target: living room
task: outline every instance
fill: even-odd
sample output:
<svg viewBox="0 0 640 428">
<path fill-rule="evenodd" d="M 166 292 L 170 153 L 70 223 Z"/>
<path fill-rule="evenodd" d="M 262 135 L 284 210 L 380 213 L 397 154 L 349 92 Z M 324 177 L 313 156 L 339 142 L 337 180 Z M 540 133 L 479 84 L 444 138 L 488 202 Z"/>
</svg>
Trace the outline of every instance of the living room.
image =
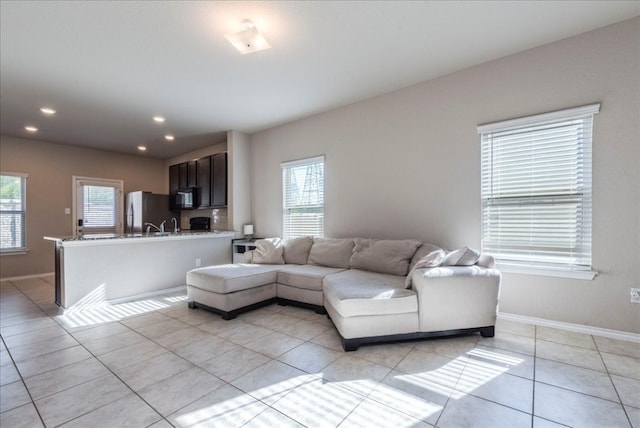
<svg viewBox="0 0 640 428">
<path fill-rule="evenodd" d="M 481 248 L 480 140 L 477 129 L 478 125 L 598 103 L 602 106 L 594 118 L 593 157 L 593 270 L 598 272 L 592 281 L 503 271 L 499 312 L 505 322 L 521 323 L 637 342 L 640 331 L 640 305 L 629 303 L 630 288 L 640 287 L 640 192 L 640 108 L 639 85 L 640 19 L 636 17 L 471 66 L 398 89 L 251 133 L 231 132 L 251 151 L 245 166 L 250 173 L 247 215 L 232 225 L 238 232 L 243 223 L 253 223 L 257 236 L 282 236 L 282 162 L 325 155 L 325 235 L 332 237 L 368 237 L 390 239 L 418 239 L 452 249 L 466 247 Z M 1 171 L 27 173 L 42 194 L 30 196 L 28 222 L 30 254 L 0 257 L 3 284 L 17 278 L 53 272 L 53 249 L 41 238 L 46 234 L 69 235 L 72 225 L 63 209 L 71 205 L 70 175 L 78 175 L 123 178 L 127 190 L 143 189 L 159 193 L 167 192 L 167 166 L 179 160 L 220 151 L 219 141 L 207 147 L 161 159 L 72 146 L 2 133 L 1 141 Z"/>
</svg>

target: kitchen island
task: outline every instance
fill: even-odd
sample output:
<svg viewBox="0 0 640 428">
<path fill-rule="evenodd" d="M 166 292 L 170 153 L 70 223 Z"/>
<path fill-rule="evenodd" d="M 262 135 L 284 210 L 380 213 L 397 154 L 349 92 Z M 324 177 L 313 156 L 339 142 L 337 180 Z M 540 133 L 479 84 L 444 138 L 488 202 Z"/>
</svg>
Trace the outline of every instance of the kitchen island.
<svg viewBox="0 0 640 428">
<path fill-rule="evenodd" d="M 109 234 L 81 235 L 77 237 L 43 237 L 55 243 L 56 303 L 65 310 L 95 304 L 106 301 L 111 302 L 143 297 L 174 290 L 178 291 L 185 286 L 186 272 L 199 266 L 226 264 L 231 262 L 232 254 L 231 243 L 236 233 L 232 231 L 208 232 L 209 231 L 171 233 L 144 233 L 117 235 Z"/>
</svg>

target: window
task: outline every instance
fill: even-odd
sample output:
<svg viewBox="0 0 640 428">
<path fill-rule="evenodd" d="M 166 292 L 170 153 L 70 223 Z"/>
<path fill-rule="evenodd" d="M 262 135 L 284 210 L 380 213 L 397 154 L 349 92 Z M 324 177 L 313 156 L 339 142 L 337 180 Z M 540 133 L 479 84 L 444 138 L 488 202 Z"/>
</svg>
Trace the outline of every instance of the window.
<svg viewBox="0 0 640 428">
<path fill-rule="evenodd" d="M 73 176 L 74 196 L 74 228 L 75 234 L 117 234 L 123 232 L 123 184 L 122 180 L 105 179 Z"/>
<path fill-rule="evenodd" d="M 6 253 L 13 252 L 22 252 L 26 251 L 26 232 L 25 228 L 26 218 L 26 182 L 27 176 L 23 174 L 5 173 L 0 173 L 0 252 Z"/>
<path fill-rule="evenodd" d="M 592 191 L 591 186 L 592 157 L 591 153 L 593 116 L 598 113 L 600 104 L 479 126 L 482 146 L 482 250 L 494 256 L 502 269 L 514 271 L 591 279 L 596 275 L 591 270 Z"/>
<path fill-rule="evenodd" d="M 283 178 L 283 238 L 288 239 L 307 235 L 319 237 L 324 236 L 324 156 L 307 159 L 281 163 Z"/>
<path fill-rule="evenodd" d="M 101 186 L 85 185 L 83 188 L 83 225 L 85 228 L 116 228 L 117 220 L 115 209 L 116 205 L 116 188 L 109 186 Z"/>
</svg>

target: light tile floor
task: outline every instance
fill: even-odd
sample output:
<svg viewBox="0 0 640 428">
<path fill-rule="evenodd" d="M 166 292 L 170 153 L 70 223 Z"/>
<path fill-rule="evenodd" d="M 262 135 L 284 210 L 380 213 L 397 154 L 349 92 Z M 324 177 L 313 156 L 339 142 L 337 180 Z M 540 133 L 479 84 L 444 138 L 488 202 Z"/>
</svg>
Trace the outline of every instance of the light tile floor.
<svg viewBox="0 0 640 428">
<path fill-rule="evenodd" d="M 109 306 L 101 302 L 61 315 L 53 302 L 53 277 L 1 282 L 0 289 L 1 378 L 0 395 L 0 427 L 168 427 L 207 426 L 234 427 L 514 427 L 640 427 L 640 344 L 499 320 L 494 339 L 475 335 L 435 340 L 362 347 L 357 352 L 343 353 L 335 328 L 327 318 L 304 309 L 272 305 L 227 321 L 207 311 L 187 309 L 184 293 Z"/>
</svg>

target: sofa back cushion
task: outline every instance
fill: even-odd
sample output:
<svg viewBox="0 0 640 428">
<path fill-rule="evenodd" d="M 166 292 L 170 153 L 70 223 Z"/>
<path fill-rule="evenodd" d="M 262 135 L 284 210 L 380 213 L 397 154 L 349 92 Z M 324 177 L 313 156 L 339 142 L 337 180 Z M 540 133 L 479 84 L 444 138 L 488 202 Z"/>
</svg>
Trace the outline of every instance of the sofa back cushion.
<svg viewBox="0 0 640 428">
<path fill-rule="evenodd" d="M 416 250 L 422 243 L 417 240 L 387 240 L 356 238 L 354 240 L 355 245 L 350 261 L 350 268 L 395 275 L 407 275 L 409 268 L 409 263 Z"/>
<path fill-rule="evenodd" d="M 313 238 L 309 236 L 295 238 L 284 240 L 284 248 L 283 252 L 284 262 L 287 264 L 298 264 L 302 265 L 307 264 L 310 250 L 313 243 Z"/>
<path fill-rule="evenodd" d="M 284 264 L 283 251 L 284 247 L 281 238 L 268 238 L 266 239 L 260 239 L 255 242 L 256 247 L 253 253 L 252 263 L 261 264 Z"/>
<path fill-rule="evenodd" d="M 314 240 L 309 253 L 308 264 L 323 266 L 343 268 L 348 268 L 354 245 L 353 239 L 314 238 Z"/>
</svg>

